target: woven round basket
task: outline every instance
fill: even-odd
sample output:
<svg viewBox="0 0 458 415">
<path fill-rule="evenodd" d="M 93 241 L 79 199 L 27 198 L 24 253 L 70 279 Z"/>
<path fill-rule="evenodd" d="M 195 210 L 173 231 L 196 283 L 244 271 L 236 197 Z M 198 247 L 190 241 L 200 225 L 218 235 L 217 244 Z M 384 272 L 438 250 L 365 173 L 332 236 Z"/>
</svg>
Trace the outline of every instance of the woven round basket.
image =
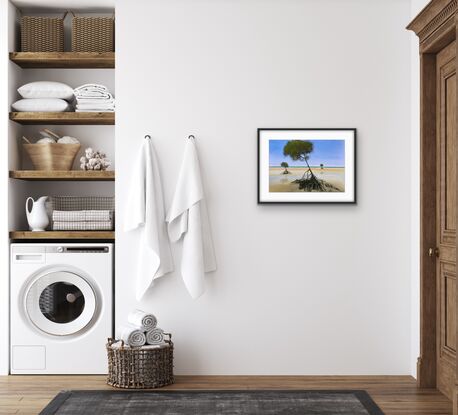
<svg viewBox="0 0 458 415">
<path fill-rule="evenodd" d="M 47 143 L 39 144 L 23 144 L 23 147 L 29 156 L 35 169 L 38 170 L 67 171 L 71 170 L 75 158 L 80 148 L 80 144 Z"/>
<path fill-rule="evenodd" d="M 174 347 L 171 338 L 171 334 L 165 333 L 169 338 L 164 345 L 154 347 L 150 346 L 134 347 L 126 346 L 122 340 L 120 342 L 109 338 L 106 346 L 108 358 L 108 371 L 107 384 L 115 387 L 133 389 L 158 388 L 174 383 L 173 368 L 173 351 Z"/>
</svg>

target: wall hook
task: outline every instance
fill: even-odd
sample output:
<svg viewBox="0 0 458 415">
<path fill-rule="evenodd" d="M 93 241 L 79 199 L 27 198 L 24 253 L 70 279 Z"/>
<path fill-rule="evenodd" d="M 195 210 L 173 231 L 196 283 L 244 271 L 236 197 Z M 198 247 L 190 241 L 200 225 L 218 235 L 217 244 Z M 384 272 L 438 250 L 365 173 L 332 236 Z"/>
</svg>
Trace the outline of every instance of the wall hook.
<svg viewBox="0 0 458 415">
<path fill-rule="evenodd" d="M 190 135 L 189 134 L 188 139 L 195 139 L 195 136 L 194 135 Z"/>
<path fill-rule="evenodd" d="M 149 135 L 145 135 L 145 137 L 143 138 L 147 139 L 151 139 L 151 136 Z"/>
</svg>

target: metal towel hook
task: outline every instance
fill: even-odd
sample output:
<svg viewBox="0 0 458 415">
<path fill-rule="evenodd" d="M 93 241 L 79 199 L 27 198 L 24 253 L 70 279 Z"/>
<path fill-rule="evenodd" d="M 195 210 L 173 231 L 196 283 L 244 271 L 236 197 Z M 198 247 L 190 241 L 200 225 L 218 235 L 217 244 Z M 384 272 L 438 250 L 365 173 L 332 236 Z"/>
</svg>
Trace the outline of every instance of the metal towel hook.
<svg viewBox="0 0 458 415">
<path fill-rule="evenodd" d="M 188 139 L 195 139 L 195 136 L 194 135 L 190 135 L 189 134 Z"/>
<path fill-rule="evenodd" d="M 143 138 L 147 139 L 151 139 L 151 136 L 149 135 L 145 135 L 145 137 Z"/>
</svg>

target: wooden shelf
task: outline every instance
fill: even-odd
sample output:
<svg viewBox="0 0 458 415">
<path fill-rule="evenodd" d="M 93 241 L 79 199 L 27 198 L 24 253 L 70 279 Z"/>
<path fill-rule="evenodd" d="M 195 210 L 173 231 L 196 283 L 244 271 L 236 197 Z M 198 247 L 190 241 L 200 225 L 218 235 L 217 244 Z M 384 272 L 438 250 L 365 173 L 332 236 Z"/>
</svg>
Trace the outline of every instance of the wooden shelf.
<svg viewBox="0 0 458 415">
<path fill-rule="evenodd" d="M 11 231 L 9 234 L 10 239 L 96 239 L 115 240 L 115 231 L 46 231 L 42 232 L 22 231 Z"/>
<path fill-rule="evenodd" d="M 115 112 L 10 112 L 10 119 L 21 124 L 42 125 L 40 124 L 65 125 L 115 125 Z"/>
<path fill-rule="evenodd" d="M 9 172 L 9 177 L 15 179 L 37 181 L 110 181 L 115 181 L 115 171 L 85 171 L 81 170 L 67 171 L 52 171 L 30 170 L 16 170 Z"/>
<path fill-rule="evenodd" d="M 9 55 L 10 60 L 23 68 L 115 68 L 115 52 L 39 52 L 11 52 Z"/>
</svg>

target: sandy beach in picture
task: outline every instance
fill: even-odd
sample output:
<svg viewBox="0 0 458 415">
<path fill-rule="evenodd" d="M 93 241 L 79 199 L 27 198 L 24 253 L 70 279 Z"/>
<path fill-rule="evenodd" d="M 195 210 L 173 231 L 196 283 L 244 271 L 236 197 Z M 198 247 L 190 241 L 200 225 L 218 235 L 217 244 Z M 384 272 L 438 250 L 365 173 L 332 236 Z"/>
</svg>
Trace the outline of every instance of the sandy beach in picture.
<svg viewBox="0 0 458 415">
<path fill-rule="evenodd" d="M 302 167 L 289 167 L 288 170 L 291 174 L 283 174 L 285 168 L 279 167 L 269 167 L 269 192 L 304 192 L 299 187 L 299 183 L 292 183 L 296 180 L 300 180 L 307 169 Z M 329 168 L 311 167 L 312 172 L 316 175 L 317 178 L 324 180 L 337 188 L 341 192 L 345 191 L 345 167 L 331 167 Z"/>
</svg>

